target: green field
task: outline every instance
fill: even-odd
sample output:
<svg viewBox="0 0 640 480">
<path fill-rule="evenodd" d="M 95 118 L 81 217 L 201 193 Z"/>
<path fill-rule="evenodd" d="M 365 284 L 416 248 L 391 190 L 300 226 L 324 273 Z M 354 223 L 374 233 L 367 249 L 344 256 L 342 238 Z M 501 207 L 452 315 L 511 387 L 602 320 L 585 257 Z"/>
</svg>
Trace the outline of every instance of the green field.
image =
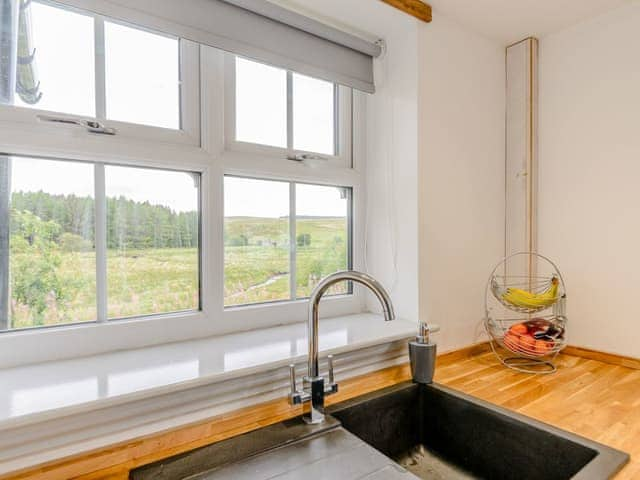
<svg viewBox="0 0 640 480">
<path fill-rule="evenodd" d="M 196 248 L 150 248 L 128 250 L 108 249 L 107 274 L 109 319 L 156 313 L 164 313 L 198 308 L 198 253 Z M 67 251 L 55 248 L 55 262 L 51 264 L 50 250 L 39 250 L 34 247 L 11 248 L 11 274 L 14 280 L 24 279 L 31 288 L 35 285 L 43 298 L 42 314 L 34 313 L 35 308 L 22 303 L 13 295 L 10 314 L 12 328 L 96 320 L 96 304 L 95 255 L 93 251 Z M 240 218 L 228 218 L 225 222 L 225 279 L 224 288 L 225 306 L 289 299 L 289 244 L 288 219 Z M 328 274 L 347 267 L 347 228 L 345 218 L 301 218 L 297 223 L 296 259 L 297 263 L 296 294 L 298 298 L 306 297 L 319 279 Z M 45 289 L 44 295 L 42 285 L 50 285 L 52 274 L 63 293 L 57 296 Z M 43 263 L 56 266 L 52 271 L 38 270 Z M 347 285 L 339 285 L 330 293 L 344 293 Z"/>
<path fill-rule="evenodd" d="M 109 251 L 107 264 L 108 318 L 119 318 L 147 314 L 171 312 L 198 308 L 198 254 L 195 248 L 169 248 L 161 249 L 132 250 L 125 252 L 114 250 Z M 12 299 L 11 308 L 12 328 L 20 328 L 38 325 L 47 325 L 96 320 L 96 308 L 95 254 L 91 252 L 63 252 L 56 273 L 69 295 L 61 301 L 48 294 L 42 318 L 37 318 L 27 306 Z M 37 260 L 31 255 L 25 259 L 21 253 L 11 256 L 12 276 L 22 273 L 14 266 L 35 264 Z"/>
<path fill-rule="evenodd" d="M 237 217 L 225 219 L 225 305 L 238 305 L 258 302 L 290 299 L 289 284 L 289 253 L 290 247 L 288 218 L 258 218 Z M 322 217 L 324 218 L 298 218 L 296 226 L 297 241 L 296 246 L 296 297 L 301 298 L 307 297 L 317 282 L 325 275 L 347 268 L 347 250 L 348 246 L 347 223 L 345 218 Z M 331 293 L 346 293 L 346 284 L 336 286 Z"/>
</svg>

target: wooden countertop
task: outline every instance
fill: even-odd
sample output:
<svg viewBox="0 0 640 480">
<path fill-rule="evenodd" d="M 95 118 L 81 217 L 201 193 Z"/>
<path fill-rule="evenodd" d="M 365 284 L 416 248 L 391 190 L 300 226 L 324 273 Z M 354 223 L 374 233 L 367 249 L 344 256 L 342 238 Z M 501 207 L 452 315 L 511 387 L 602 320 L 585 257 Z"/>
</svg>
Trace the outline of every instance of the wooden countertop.
<svg viewBox="0 0 640 480">
<path fill-rule="evenodd" d="M 567 351 L 602 359 L 598 360 L 564 354 L 557 357 L 558 372 L 550 375 L 528 375 L 508 369 L 498 363 L 492 352 L 477 353 L 454 361 L 440 364 L 436 372 L 436 380 L 450 387 L 490 402 L 629 453 L 632 457 L 628 465 L 616 476 L 616 480 L 640 479 L 640 370 L 623 365 L 637 365 L 627 359 L 618 360 L 605 354 L 591 355 L 589 351 L 571 348 Z M 622 365 L 607 363 L 600 360 L 616 361 Z"/>
<path fill-rule="evenodd" d="M 529 375 L 510 370 L 500 365 L 485 344 L 439 356 L 436 374 L 436 381 L 474 396 L 516 411 L 547 423 L 630 453 L 631 461 L 615 479 L 622 480 L 640 478 L 640 372 L 635 363 L 623 362 L 609 356 L 576 349 L 568 350 L 581 356 L 563 354 L 558 357 L 558 372 L 551 375 Z M 0 477 L 13 480 L 31 478 L 42 479 L 125 480 L 130 469 L 290 418 L 300 414 L 300 407 L 290 407 L 284 398 L 226 414 L 201 422 L 147 437 L 137 439 L 83 455 L 55 462 L 9 476 Z M 329 398 L 329 403 L 334 403 L 407 380 L 409 376 L 408 365 L 401 365 L 341 382 L 341 393 Z"/>
</svg>

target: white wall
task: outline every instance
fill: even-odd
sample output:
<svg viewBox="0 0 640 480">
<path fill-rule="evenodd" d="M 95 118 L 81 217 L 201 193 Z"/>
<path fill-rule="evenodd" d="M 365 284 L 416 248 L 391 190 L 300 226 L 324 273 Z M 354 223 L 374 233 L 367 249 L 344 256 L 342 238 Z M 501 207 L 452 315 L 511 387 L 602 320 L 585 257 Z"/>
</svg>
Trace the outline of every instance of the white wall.
<svg viewBox="0 0 640 480">
<path fill-rule="evenodd" d="M 636 2 L 593 20 L 542 39 L 540 47 L 540 148 L 539 241 L 540 251 L 556 260 L 565 277 L 568 291 L 569 340 L 571 344 L 622 354 L 640 357 L 640 170 L 640 4 Z"/>
<path fill-rule="evenodd" d="M 384 34 L 388 51 L 375 63 L 376 81 L 376 93 L 367 97 L 366 167 L 367 189 L 367 270 L 389 289 L 398 317 L 418 321 L 418 182 L 416 173 L 418 166 L 418 93 L 417 22 L 410 17 L 385 7 L 390 20 Z M 368 307 L 372 310 L 379 310 L 377 299 L 369 297 Z"/>
<path fill-rule="evenodd" d="M 493 265 L 499 261 L 504 251 L 504 161 L 505 51 L 503 46 L 459 27 L 435 11 L 433 24 L 421 25 L 419 32 L 419 162 L 420 306 L 421 319 L 440 324 L 439 347 L 441 351 L 462 347 L 479 340 L 479 325 L 484 314 L 484 287 Z"/>
</svg>

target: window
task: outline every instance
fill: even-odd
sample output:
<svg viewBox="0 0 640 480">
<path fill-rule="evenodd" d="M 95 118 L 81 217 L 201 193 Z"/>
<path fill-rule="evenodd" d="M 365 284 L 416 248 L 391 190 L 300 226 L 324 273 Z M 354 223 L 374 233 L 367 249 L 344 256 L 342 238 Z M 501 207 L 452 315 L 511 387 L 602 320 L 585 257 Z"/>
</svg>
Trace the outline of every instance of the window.
<svg viewBox="0 0 640 480">
<path fill-rule="evenodd" d="M 350 228 L 351 192 L 350 188 L 226 176 L 224 185 L 225 217 L 224 233 L 225 255 L 225 271 L 224 300 L 225 306 L 232 306 L 306 298 L 322 277 L 333 272 L 351 268 L 351 239 Z M 351 293 L 351 285 L 346 283 L 334 287 L 331 293 L 337 294 Z"/>
<path fill-rule="evenodd" d="M 16 159 L 0 158 L 4 170 L 10 165 L 11 190 L 9 215 L 0 220 L 3 229 L 9 224 L 9 288 L 8 323 L 7 328 L 14 329 L 27 327 L 91 321 L 97 319 L 96 302 L 96 256 L 94 236 L 94 220 L 95 192 L 93 167 L 89 164 L 27 158 Z"/>
<path fill-rule="evenodd" d="M 293 92 L 293 146 L 295 150 L 315 152 L 327 155 L 335 155 L 336 151 L 335 140 L 335 84 L 298 74 L 292 74 Z"/>
<path fill-rule="evenodd" d="M 349 189 L 300 183 L 295 185 L 296 212 L 296 297 L 301 298 L 308 297 L 315 286 L 326 275 L 350 268 L 350 226 Z M 348 283 L 340 283 L 331 288 L 330 293 L 339 294 L 350 293 Z"/>
<path fill-rule="evenodd" d="M 0 285 L 7 286 L 0 298 L 9 298 L 5 305 L 0 305 L 7 313 L 0 313 L 0 329 L 18 329 L 28 327 L 74 323 L 200 309 L 199 250 L 199 173 L 33 158 L 0 156 L 0 173 L 9 173 L 9 208 L 0 209 L 0 226 L 9 228 L 8 269 L 0 270 Z"/>
<path fill-rule="evenodd" d="M 0 103 L 72 115 L 174 130 L 184 130 L 193 135 L 199 112 L 193 99 L 197 92 L 197 45 L 177 38 L 121 24 L 103 17 L 46 1 L 21 2 L 17 34 L 14 38 L 17 43 L 17 57 L 14 67 L 7 57 L 0 62 L 0 75 L 13 77 L 15 85 L 14 91 L 0 92 Z"/>
<path fill-rule="evenodd" d="M 230 131 L 229 148 L 253 153 L 283 156 L 293 160 L 315 159 L 332 161 L 341 166 L 351 167 L 351 90 L 329 82 L 235 56 L 229 55 L 227 63 L 229 88 L 227 101 L 229 121 L 226 128 Z"/>
<path fill-rule="evenodd" d="M 177 39 L 155 34 L 110 22 L 104 22 L 105 58 L 106 117 L 109 119 L 175 129 L 180 129 L 180 83 L 179 60 L 179 43 Z"/>
<path fill-rule="evenodd" d="M 18 59 L 27 59 L 26 63 L 18 62 L 16 84 L 15 105 L 92 117 L 96 116 L 95 44 L 94 21 L 92 17 L 43 3 L 34 1 L 20 14 L 18 40 Z"/>
<path fill-rule="evenodd" d="M 243 59 L 237 57 L 236 64 L 236 139 L 240 141 L 286 148 L 287 144 L 287 72 L 278 68 Z"/>
<path fill-rule="evenodd" d="M 0 59 L 0 243 L 0 348 L 16 336 L 31 346 L 20 362 L 96 353 L 115 348 L 133 348 L 303 320 L 307 298 L 320 279 L 335 271 L 361 266 L 359 222 L 363 179 L 357 156 L 352 159 L 351 137 L 361 147 L 360 123 L 365 97 L 340 85 L 235 56 L 226 52 L 46 0 L 21 2 L 19 30 L 21 42 L 17 60 L 9 70 L 6 58 Z M 363 304 L 359 291 L 348 282 L 332 287 L 321 314 L 331 316 L 360 312 Z M 115 135 L 94 135 L 81 128 L 47 121 L 42 117 L 80 122 L 93 121 L 116 130 Z M 6 78 L 17 83 L 7 90 Z"/>
<path fill-rule="evenodd" d="M 107 280 L 108 318 L 118 318 L 199 309 L 199 207 L 199 175 L 193 173 L 106 165 L 105 170 L 105 180 L 107 203 Z"/>
</svg>

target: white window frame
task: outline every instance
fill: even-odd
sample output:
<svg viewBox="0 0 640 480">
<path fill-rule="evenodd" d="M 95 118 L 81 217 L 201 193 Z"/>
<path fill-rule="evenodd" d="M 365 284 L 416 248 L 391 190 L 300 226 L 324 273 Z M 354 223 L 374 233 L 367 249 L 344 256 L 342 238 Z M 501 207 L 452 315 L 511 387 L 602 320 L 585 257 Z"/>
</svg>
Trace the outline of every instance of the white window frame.
<svg viewBox="0 0 640 480">
<path fill-rule="evenodd" d="M 21 124 L 20 115 L 8 116 L 0 124 L 0 154 L 13 155 L 193 171 L 201 174 L 201 244 L 201 310 L 41 328 L 0 332 L 0 364 L 3 368 L 22 364 L 42 362 L 231 333 L 304 321 L 307 317 L 308 301 L 303 299 L 224 309 L 224 206 L 223 183 L 225 174 L 335 186 L 339 185 L 352 188 L 352 267 L 359 270 L 364 269 L 365 187 L 364 157 L 365 109 L 365 94 L 353 91 L 352 99 L 352 160 L 348 167 L 327 162 L 305 162 L 283 161 L 281 157 L 228 149 L 225 140 L 225 90 L 225 53 L 210 47 L 200 46 L 200 83 L 202 90 L 200 107 L 202 130 L 201 146 L 171 143 L 160 143 L 138 138 L 89 134 L 82 129 L 48 125 L 46 132 L 36 131 L 34 124 Z M 320 317 L 329 317 L 359 313 L 365 310 L 365 291 L 354 285 L 353 294 L 328 297 L 321 302 Z"/>
<path fill-rule="evenodd" d="M 74 12 L 94 19 L 95 91 L 96 117 L 90 117 L 34 108 L 6 105 L 0 105 L 0 128 L 16 128 L 18 124 L 22 129 L 28 129 L 32 135 L 59 135 L 68 139 L 77 136 L 80 127 L 73 125 L 52 124 L 41 119 L 45 117 L 53 117 L 74 120 L 96 120 L 106 127 L 115 129 L 116 133 L 115 137 L 123 137 L 129 139 L 187 145 L 199 147 L 201 138 L 200 129 L 200 93 L 199 62 L 200 48 L 198 44 L 187 40 L 179 39 L 180 81 L 180 108 L 181 126 L 179 130 L 106 119 L 105 90 L 104 22 L 118 23 L 125 26 L 175 39 L 176 37 L 130 24 L 48 0 L 36 0 L 39 2 L 57 8 Z"/>
<path fill-rule="evenodd" d="M 348 168 L 352 167 L 352 89 L 341 85 L 334 85 L 334 132 L 335 154 L 331 155 L 316 152 L 301 150 L 293 148 L 293 84 L 291 71 L 286 71 L 287 85 L 287 148 L 240 141 L 236 140 L 236 62 L 236 55 L 227 52 L 225 56 L 225 145 L 227 150 L 259 156 L 277 158 L 291 161 L 295 156 L 307 155 L 317 159 L 318 164 L 324 163 L 336 167 Z"/>
<path fill-rule="evenodd" d="M 286 158 L 295 153 L 312 153 L 235 141 L 235 55 L 203 46 L 201 53 L 203 77 L 203 91 L 210 92 L 210 97 L 203 102 L 203 115 L 209 125 L 222 125 L 213 136 L 203 137 L 203 146 L 220 157 L 222 174 L 268 180 L 284 181 L 348 187 L 352 192 L 351 218 L 352 268 L 358 270 L 364 269 L 365 183 L 364 167 L 365 137 L 365 94 L 342 86 L 338 86 L 338 125 L 339 131 L 337 143 L 340 154 L 326 160 L 292 161 Z M 224 308 L 223 290 L 218 301 L 223 307 L 223 325 L 232 325 L 241 330 L 247 330 L 303 321 L 307 316 L 308 299 L 301 299 L 254 304 Z M 353 294 L 337 295 L 323 299 L 320 315 L 324 317 L 346 315 L 363 312 L 365 304 L 365 294 L 359 286 L 354 285 Z M 219 265 L 224 266 L 223 238 L 220 234 L 222 248 L 216 252 Z M 222 222 L 225 216 L 222 203 L 219 213 Z M 214 108 L 222 102 L 226 105 L 223 111 Z"/>
</svg>

